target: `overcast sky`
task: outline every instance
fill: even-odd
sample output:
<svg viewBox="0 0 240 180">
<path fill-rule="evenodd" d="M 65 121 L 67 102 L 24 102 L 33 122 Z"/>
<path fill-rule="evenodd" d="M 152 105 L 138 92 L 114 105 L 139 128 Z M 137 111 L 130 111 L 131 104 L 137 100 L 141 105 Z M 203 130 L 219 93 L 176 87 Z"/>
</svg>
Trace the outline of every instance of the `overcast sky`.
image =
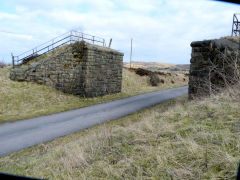
<svg viewBox="0 0 240 180">
<path fill-rule="evenodd" d="M 72 29 L 76 29 L 83 32 L 102 37 L 108 42 L 110 38 L 113 38 L 112 47 L 124 53 L 124 62 L 129 61 L 130 47 L 130 39 L 133 38 L 133 61 L 139 61 L 160 62 L 184 64 L 189 63 L 191 51 L 190 44 L 192 41 L 216 38 L 231 35 L 232 17 L 234 12 L 240 12 L 240 6 L 231 4 L 214 1 L 200 0 L 100 0 L 0 0 L 0 60 L 10 63 L 11 61 L 10 53 L 12 52 L 17 55 Z"/>
</svg>

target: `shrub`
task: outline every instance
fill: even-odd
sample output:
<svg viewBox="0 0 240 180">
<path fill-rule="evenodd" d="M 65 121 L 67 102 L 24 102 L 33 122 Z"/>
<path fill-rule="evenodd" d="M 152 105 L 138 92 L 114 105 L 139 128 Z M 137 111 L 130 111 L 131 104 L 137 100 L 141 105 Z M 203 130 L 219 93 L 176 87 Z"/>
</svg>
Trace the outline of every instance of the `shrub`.
<svg viewBox="0 0 240 180">
<path fill-rule="evenodd" d="M 152 74 L 148 77 L 150 77 L 150 84 L 153 86 L 157 86 L 161 81 L 158 75 L 156 74 Z"/>
<path fill-rule="evenodd" d="M 0 68 L 5 68 L 3 67 L 7 66 L 4 62 L 0 61 Z"/>
<path fill-rule="evenodd" d="M 224 49 L 223 53 L 219 50 L 217 55 L 210 61 L 211 65 L 209 68 L 209 79 L 210 89 L 210 93 L 214 93 L 213 94 L 217 91 L 217 92 L 224 88 L 229 88 L 235 84 L 240 82 L 240 57 L 238 52 L 234 51 L 228 51 L 228 49 Z"/>
</svg>

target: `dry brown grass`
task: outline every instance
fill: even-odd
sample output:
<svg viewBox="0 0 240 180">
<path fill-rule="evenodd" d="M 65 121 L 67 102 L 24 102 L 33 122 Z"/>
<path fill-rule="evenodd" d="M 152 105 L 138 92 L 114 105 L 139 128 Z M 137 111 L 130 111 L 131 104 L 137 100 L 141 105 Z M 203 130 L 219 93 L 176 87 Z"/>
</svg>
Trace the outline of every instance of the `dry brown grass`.
<svg viewBox="0 0 240 180">
<path fill-rule="evenodd" d="M 9 75 L 10 67 L 0 69 L 0 123 L 19 120 L 33 117 L 43 115 L 64 111 L 103 102 L 148 92 L 175 87 L 182 86 L 187 84 L 187 82 L 179 81 L 174 84 L 170 83 L 163 84 L 156 87 L 152 87 L 149 83 L 149 79 L 146 77 L 141 77 L 132 72 L 130 72 L 126 69 L 123 70 L 122 92 L 117 94 L 102 96 L 104 97 L 88 98 L 84 99 L 73 95 L 65 94 L 50 87 L 29 82 L 17 82 L 9 80 Z"/>
<path fill-rule="evenodd" d="M 198 101 L 187 102 L 187 97 L 183 97 L 175 100 L 169 101 L 153 107 L 117 120 L 110 122 L 67 136 L 60 138 L 48 143 L 38 145 L 1 158 L 0 159 L 0 171 L 12 173 L 54 179 L 234 179 L 240 154 L 240 128 L 239 123 L 240 115 L 239 111 L 240 101 L 240 94 L 238 88 L 221 93 L 222 94 Z"/>
<path fill-rule="evenodd" d="M 220 38 L 223 39 L 229 40 L 235 43 L 239 43 L 239 37 L 237 36 L 227 36 Z"/>
</svg>

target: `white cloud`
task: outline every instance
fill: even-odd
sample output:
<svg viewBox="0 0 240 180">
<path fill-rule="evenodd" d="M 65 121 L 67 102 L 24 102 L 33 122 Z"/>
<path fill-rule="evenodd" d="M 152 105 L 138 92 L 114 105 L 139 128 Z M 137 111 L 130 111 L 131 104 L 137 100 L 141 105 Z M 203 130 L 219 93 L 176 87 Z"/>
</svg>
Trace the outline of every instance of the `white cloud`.
<svg viewBox="0 0 240 180">
<path fill-rule="evenodd" d="M 123 0 L 117 0 L 116 2 L 121 5 L 123 6 L 123 8 L 136 12 L 142 12 L 140 13 L 146 12 L 150 12 L 154 10 L 157 10 L 158 9 L 157 5 L 158 7 L 162 2 L 162 0 L 157 1 L 155 0 L 140 0 L 142 1 L 136 0 L 127 0 L 121 1 Z"/>
<path fill-rule="evenodd" d="M 34 1 L 20 0 L 8 0 L 15 6 L 16 12 L 12 13 L 0 12 L 0 21 L 2 30 L 16 33 L 21 36 L 9 35 L 5 37 L 12 49 L 8 50 L 19 52 L 35 46 L 40 43 L 46 41 L 71 29 L 79 29 L 87 33 L 102 36 L 108 40 L 113 37 L 113 48 L 117 49 L 125 53 L 125 60 L 129 60 L 130 39 L 134 38 L 134 60 L 157 61 L 162 61 L 174 63 L 189 63 L 191 49 L 190 46 L 191 41 L 198 40 L 222 37 L 220 36 L 230 35 L 231 31 L 232 16 L 239 6 L 212 1 L 200 0 L 196 1 L 184 0 L 180 1 L 174 0 L 127 0 L 123 1 L 119 0 L 51 0 Z M 0 48 L 0 56 L 5 53 Z M 22 43 L 22 39 L 26 39 L 27 43 Z"/>
<path fill-rule="evenodd" d="M 5 31 L 1 31 L 0 29 L 0 37 L 3 36 L 5 36 L 5 38 L 16 40 L 19 40 L 17 39 L 25 41 L 36 40 L 30 35 L 22 34 L 14 33 Z"/>
<path fill-rule="evenodd" d="M 0 20 L 4 19 L 4 20 L 8 19 L 6 20 L 11 20 L 18 19 L 18 16 L 17 15 L 8 13 L 0 12 Z"/>
<path fill-rule="evenodd" d="M 31 10 L 35 10 L 39 9 L 49 11 L 47 10 L 54 9 L 58 9 L 59 7 L 64 8 L 72 6 L 73 7 L 82 2 L 82 0 L 43 0 L 39 1 L 35 0 L 8 0 L 8 2 L 16 6 L 24 7 L 26 9 Z"/>
</svg>

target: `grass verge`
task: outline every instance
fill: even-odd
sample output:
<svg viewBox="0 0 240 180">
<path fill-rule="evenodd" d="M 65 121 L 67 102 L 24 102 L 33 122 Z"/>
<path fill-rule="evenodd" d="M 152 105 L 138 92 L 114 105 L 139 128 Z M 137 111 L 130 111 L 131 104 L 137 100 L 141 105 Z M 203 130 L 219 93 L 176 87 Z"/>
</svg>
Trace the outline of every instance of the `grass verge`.
<svg viewBox="0 0 240 180">
<path fill-rule="evenodd" d="M 0 171 L 37 177 L 56 179 L 234 179 L 240 154 L 240 126 L 239 122 L 240 116 L 239 110 L 240 102 L 240 94 L 238 90 L 230 92 L 225 92 L 219 95 L 199 101 L 194 101 L 188 102 L 187 97 L 183 97 L 163 103 L 134 114 L 67 136 L 17 152 L 7 156 L 0 158 Z"/>
<path fill-rule="evenodd" d="M 80 97 L 62 93 L 53 88 L 29 82 L 17 82 L 9 80 L 9 75 L 10 67 L 0 69 L 0 123 L 4 123 L 38 116 L 50 114 L 78 108 L 112 100 L 118 99 L 135 95 L 148 92 L 164 89 L 182 86 L 188 83 L 184 81 L 177 81 L 173 85 L 170 81 L 166 81 L 167 83 L 154 87 L 151 86 L 148 81 L 148 77 L 141 77 L 132 72 L 131 72 L 126 69 L 123 70 L 122 91 L 121 93 L 114 94 L 101 97 L 91 98 L 80 98 Z"/>
</svg>

